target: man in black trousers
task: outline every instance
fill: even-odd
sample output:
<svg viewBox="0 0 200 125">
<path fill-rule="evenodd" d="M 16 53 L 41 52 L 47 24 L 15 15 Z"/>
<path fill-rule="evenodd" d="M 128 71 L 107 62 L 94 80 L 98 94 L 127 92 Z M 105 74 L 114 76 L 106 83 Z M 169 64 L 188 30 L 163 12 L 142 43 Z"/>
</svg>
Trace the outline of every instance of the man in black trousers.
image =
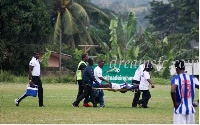
<svg viewBox="0 0 200 125">
<path fill-rule="evenodd" d="M 78 91 L 77 98 L 83 93 L 84 89 L 84 85 L 82 80 L 82 76 L 83 72 L 87 65 L 88 58 L 87 54 L 82 54 L 82 59 L 79 63 L 77 68 L 76 77 L 76 81 L 75 83 L 76 85 L 78 81 L 78 88 L 79 86 Z M 84 102 L 83 106 L 86 107 L 91 107 L 88 103 L 88 98 L 90 97 L 86 97 L 84 101 Z"/>
<path fill-rule="evenodd" d="M 151 87 L 154 88 L 156 87 L 154 85 L 150 78 L 150 71 L 154 70 L 153 69 L 153 67 L 151 63 L 149 62 L 148 61 L 145 65 L 145 67 L 141 76 L 140 85 L 139 83 L 139 88 L 140 92 L 144 93 L 142 95 L 142 100 L 141 98 L 138 102 L 137 100 L 137 105 L 138 103 L 139 107 L 145 108 L 148 108 L 148 102 L 151 97 L 151 95 L 149 89 L 149 84 L 151 84 Z"/>
<path fill-rule="evenodd" d="M 94 74 L 93 67 L 92 69 L 93 63 L 93 61 L 90 57 L 88 60 L 89 65 L 85 68 L 82 76 L 83 80 L 82 78 L 84 85 L 84 91 L 76 100 L 72 105 L 74 107 L 80 107 L 78 106 L 80 102 L 80 101 L 86 97 L 90 96 L 91 100 L 92 104 L 93 102 L 93 107 L 97 107 L 97 105 L 95 101 L 95 96 L 94 92 L 92 88 L 93 81 L 99 85 L 101 84 L 95 79 Z"/>
<path fill-rule="evenodd" d="M 39 54 L 38 52 L 34 52 L 34 56 L 33 56 L 31 61 L 29 63 L 29 82 L 30 86 L 32 86 L 37 85 L 38 87 L 38 93 L 39 103 L 39 107 L 44 107 L 43 102 L 43 91 L 42 82 L 40 78 L 40 71 L 41 73 L 40 67 L 40 63 L 38 59 L 39 59 Z M 26 93 L 25 92 L 22 96 L 17 99 L 15 99 L 15 102 L 16 106 L 19 106 L 19 104 L 23 99 L 27 97 Z"/>
</svg>

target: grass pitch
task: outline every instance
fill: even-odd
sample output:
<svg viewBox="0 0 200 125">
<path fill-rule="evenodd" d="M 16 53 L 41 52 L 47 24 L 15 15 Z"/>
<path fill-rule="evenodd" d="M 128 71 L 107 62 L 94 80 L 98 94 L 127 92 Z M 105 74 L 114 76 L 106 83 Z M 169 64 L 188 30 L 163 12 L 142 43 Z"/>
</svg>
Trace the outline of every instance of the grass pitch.
<svg viewBox="0 0 200 125">
<path fill-rule="evenodd" d="M 78 85 L 68 84 L 43 84 L 44 94 L 44 105 L 47 107 L 38 107 L 38 99 L 33 97 L 28 97 L 21 101 L 19 108 L 15 106 L 14 100 L 20 96 L 25 92 L 26 88 L 26 84 L 1 83 L 0 91 L 1 93 L 1 99 L 0 104 L 1 108 L 0 110 L 1 124 L 50 124 L 48 123 L 55 124 L 172 124 L 173 108 L 170 93 L 170 85 L 156 85 L 156 88 L 150 90 L 152 97 L 149 102 L 149 109 L 137 108 L 131 108 L 131 105 L 133 97 L 133 92 L 122 93 L 118 92 L 104 91 L 105 105 L 107 106 L 104 108 L 93 108 L 91 107 L 87 108 L 82 106 L 82 101 L 79 108 L 75 108 L 71 105 L 75 100 L 77 93 L 78 89 Z M 196 124 L 199 124 L 199 107 L 197 107 L 195 116 Z M 199 97 L 199 93 L 197 89 L 196 91 L 195 102 Z"/>
</svg>

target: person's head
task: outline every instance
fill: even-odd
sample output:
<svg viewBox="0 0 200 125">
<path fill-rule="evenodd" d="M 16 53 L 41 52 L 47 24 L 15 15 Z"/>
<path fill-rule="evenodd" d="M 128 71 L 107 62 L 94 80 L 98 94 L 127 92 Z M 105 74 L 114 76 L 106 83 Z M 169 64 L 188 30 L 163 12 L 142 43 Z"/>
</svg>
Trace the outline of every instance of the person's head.
<svg viewBox="0 0 200 125">
<path fill-rule="evenodd" d="M 39 59 L 39 52 L 34 52 L 34 57 L 37 59 Z"/>
<path fill-rule="evenodd" d="M 153 64 L 152 66 L 151 61 L 147 60 L 145 63 L 145 69 L 143 70 L 147 70 L 145 71 L 149 72 L 153 70 Z"/>
<path fill-rule="evenodd" d="M 82 54 L 82 61 L 87 62 L 88 60 L 88 58 L 87 54 Z"/>
<path fill-rule="evenodd" d="M 103 60 L 101 60 L 98 62 L 98 66 L 101 68 L 103 68 L 103 67 L 105 63 Z"/>
<path fill-rule="evenodd" d="M 185 69 L 185 64 L 183 60 L 176 60 L 175 65 L 176 70 L 177 74 L 184 73 Z"/>
<path fill-rule="evenodd" d="M 92 58 L 90 58 L 88 59 L 88 63 L 91 67 L 93 64 L 94 63 Z"/>
</svg>

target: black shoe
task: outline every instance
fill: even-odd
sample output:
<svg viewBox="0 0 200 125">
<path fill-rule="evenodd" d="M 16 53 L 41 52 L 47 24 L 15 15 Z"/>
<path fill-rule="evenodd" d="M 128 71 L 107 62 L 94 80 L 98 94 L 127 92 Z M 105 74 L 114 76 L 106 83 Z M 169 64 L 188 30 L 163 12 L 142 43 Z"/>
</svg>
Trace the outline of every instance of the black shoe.
<svg viewBox="0 0 200 125">
<path fill-rule="evenodd" d="M 139 99 L 139 101 L 137 101 L 138 106 L 141 108 L 142 107 L 142 103 Z"/>
<path fill-rule="evenodd" d="M 94 108 L 100 108 L 96 105 L 93 105 Z"/>
<path fill-rule="evenodd" d="M 19 103 L 16 98 L 15 101 L 16 106 L 19 106 Z"/>
<path fill-rule="evenodd" d="M 137 107 L 137 102 L 135 103 L 134 101 L 132 104 L 132 107 Z"/>
<path fill-rule="evenodd" d="M 80 106 L 73 104 L 75 103 L 72 103 L 72 107 L 78 107 Z"/>
<path fill-rule="evenodd" d="M 142 106 L 142 108 L 150 108 L 147 106 Z"/>
<path fill-rule="evenodd" d="M 132 108 L 137 107 L 137 105 L 132 105 Z"/>
<path fill-rule="evenodd" d="M 46 107 L 43 105 L 39 105 L 39 107 Z"/>
</svg>

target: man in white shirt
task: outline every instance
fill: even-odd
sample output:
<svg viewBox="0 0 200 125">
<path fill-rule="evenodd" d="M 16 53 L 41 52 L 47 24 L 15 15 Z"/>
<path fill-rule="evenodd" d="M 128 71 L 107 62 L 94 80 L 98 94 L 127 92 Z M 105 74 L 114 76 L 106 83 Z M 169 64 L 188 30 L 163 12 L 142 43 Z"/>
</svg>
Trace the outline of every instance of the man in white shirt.
<svg viewBox="0 0 200 125">
<path fill-rule="evenodd" d="M 102 73 L 102 69 L 104 65 L 104 60 L 103 62 L 102 60 L 98 62 L 98 66 L 96 68 L 95 66 L 94 73 L 95 79 L 100 83 L 101 83 L 102 88 L 103 86 L 104 85 L 100 82 L 105 81 L 110 84 L 111 84 L 111 82 L 103 78 Z M 104 102 L 104 96 L 103 98 L 104 94 L 103 90 L 94 90 L 95 92 L 98 96 L 98 99 L 100 100 L 98 100 L 100 104 L 100 107 L 105 107 Z"/>
<path fill-rule="evenodd" d="M 153 88 L 155 87 L 152 81 L 151 81 L 149 72 L 153 69 L 152 64 L 147 62 L 145 65 L 144 71 L 143 72 L 141 76 L 141 78 L 139 86 L 139 90 L 143 93 L 142 95 L 142 99 L 137 102 L 138 105 L 139 103 L 140 107 L 144 108 L 148 108 L 148 102 L 151 97 L 151 95 L 149 91 L 149 88 L 148 87 L 150 82 L 152 88 Z"/>
<path fill-rule="evenodd" d="M 38 87 L 38 93 L 39 103 L 39 107 L 44 107 L 43 102 L 43 92 L 42 83 L 40 79 L 40 63 L 38 59 L 39 59 L 39 54 L 38 52 L 34 52 L 34 56 L 33 56 L 31 61 L 29 63 L 29 84 L 31 87 L 37 85 Z M 15 99 L 15 102 L 16 106 L 19 106 L 19 104 L 22 100 L 23 99 L 28 96 L 26 94 L 25 92 L 24 94 L 17 99 Z"/>
</svg>

